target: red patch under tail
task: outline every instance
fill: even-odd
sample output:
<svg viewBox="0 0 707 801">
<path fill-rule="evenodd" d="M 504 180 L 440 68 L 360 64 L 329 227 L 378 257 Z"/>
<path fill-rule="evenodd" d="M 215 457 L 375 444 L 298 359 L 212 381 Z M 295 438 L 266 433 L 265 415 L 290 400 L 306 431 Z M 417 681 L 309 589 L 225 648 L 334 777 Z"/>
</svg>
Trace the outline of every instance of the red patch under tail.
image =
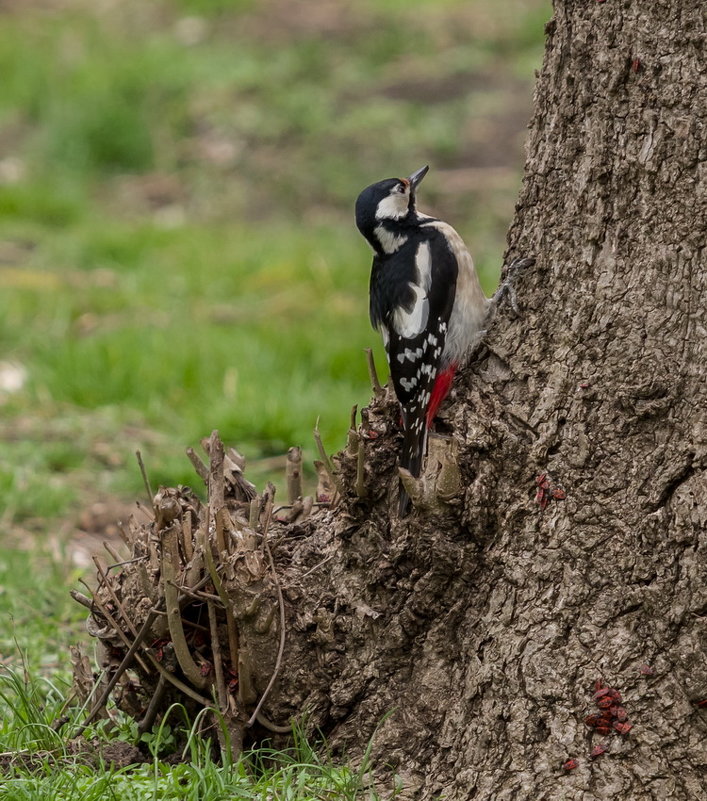
<svg viewBox="0 0 707 801">
<path fill-rule="evenodd" d="M 427 427 L 429 428 L 441 403 L 449 393 L 457 367 L 457 363 L 452 363 L 447 369 L 437 375 L 432 391 L 427 411 L 426 419 Z"/>
</svg>

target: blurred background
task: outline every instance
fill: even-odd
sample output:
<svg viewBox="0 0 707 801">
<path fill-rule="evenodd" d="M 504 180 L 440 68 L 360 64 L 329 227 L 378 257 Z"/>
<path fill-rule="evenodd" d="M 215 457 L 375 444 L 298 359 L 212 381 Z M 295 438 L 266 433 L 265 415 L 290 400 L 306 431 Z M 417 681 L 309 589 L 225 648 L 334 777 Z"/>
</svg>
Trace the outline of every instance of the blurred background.
<svg viewBox="0 0 707 801">
<path fill-rule="evenodd" d="M 254 480 L 280 475 L 288 446 L 303 445 L 307 462 L 313 457 L 312 430 L 318 418 L 326 447 L 332 452 L 343 446 L 352 404 L 364 405 L 370 394 L 363 349 L 373 346 L 383 375 L 380 343 L 368 324 L 367 295 L 371 253 L 355 229 L 351 211 L 358 192 L 371 182 L 432 165 L 420 193 L 420 207 L 446 219 L 460 231 L 475 257 L 487 293 L 494 290 L 522 171 L 525 130 L 531 112 L 534 71 L 541 66 L 544 24 L 552 13 L 547 0 L 66 0 L 0 0 L 0 536 L 7 540 L 32 532 L 101 530 L 143 491 L 134 451 L 141 449 L 153 484 L 198 483 L 183 450 L 215 428 L 247 457 Z"/>
</svg>

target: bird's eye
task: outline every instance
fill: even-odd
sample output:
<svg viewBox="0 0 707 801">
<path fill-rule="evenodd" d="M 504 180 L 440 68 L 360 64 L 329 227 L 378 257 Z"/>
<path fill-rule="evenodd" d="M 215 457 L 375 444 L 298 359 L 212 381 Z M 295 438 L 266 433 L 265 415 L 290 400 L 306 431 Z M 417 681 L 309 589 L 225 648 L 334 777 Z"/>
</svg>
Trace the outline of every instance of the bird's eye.
<svg viewBox="0 0 707 801">
<path fill-rule="evenodd" d="M 407 186 L 406 185 L 402 183 L 398 185 L 397 190 L 400 194 L 405 194 L 407 190 Z"/>
</svg>

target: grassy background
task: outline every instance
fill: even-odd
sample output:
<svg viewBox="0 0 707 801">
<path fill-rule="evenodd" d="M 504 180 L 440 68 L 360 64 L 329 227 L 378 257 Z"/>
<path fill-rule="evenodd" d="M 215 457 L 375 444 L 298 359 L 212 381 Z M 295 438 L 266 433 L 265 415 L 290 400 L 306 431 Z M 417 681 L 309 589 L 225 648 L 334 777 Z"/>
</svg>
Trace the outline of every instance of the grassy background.
<svg viewBox="0 0 707 801">
<path fill-rule="evenodd" d="M 421 207 L 451 221 L 469 243 L 488 293 L 494 289 L 521 173 L 525 124 L 530 116 L 533 70 L 540 65 L 544 24 L 551 14 L 547 0 L 30 0 L 1 0 L 0 7 L 0 599 L 0 752 L 50 749 L 54 735 L 47 728 L 66 697 L 67 643 L 83 636 L 82 611 L 65 593 L 79 574 L 70 564 L 79 527 L 102 529 L 89 513 L 97 501 L 128 502 L 143 493 L 133 451 L 142 449 L 153 484 L 197 483 L 183 451 L 216 428 L 250 460 L 250 478 L 277 477 L 282 454 L 295 443 L 312 459 L 311 431 L 318 417 L 327 449 L 342 447 L 352 404 L 364 404 L 370 394 L 362 349 L 380 345 L 366 318 L 370 253 L 353 225 L 352 207 L 359 190 L 372 181 L 432 165 L 420 194 Z M 272 776 L 257 788 L 240 768 L 221 769 L 203 753 L 173 772 L 156 765 L 122 783 L 115 776 L 74 766 L 2 775 L 8 798 L 103 798 L 109 785 L 114 798 L 323 797 L 355 798 L 361 777 L 322 764 L 303 774 L 296 760 L 317 761 L 302 743 L 281 788 Z"/>
</svg>

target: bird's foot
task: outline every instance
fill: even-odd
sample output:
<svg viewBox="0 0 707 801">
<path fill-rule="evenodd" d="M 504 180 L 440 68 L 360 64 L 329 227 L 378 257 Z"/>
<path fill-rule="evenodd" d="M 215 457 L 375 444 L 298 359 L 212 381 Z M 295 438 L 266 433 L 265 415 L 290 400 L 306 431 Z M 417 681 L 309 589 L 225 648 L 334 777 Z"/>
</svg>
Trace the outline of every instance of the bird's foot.
<svg viewBox="0 0 707 801">
<path fill-rule="evenodd" d="M 501 301 L 507 296 L 509 304 L 516 317 L 520 316 L 520 309 L 518 305 L 516 292 L 513 286 L 513 282 L 518 273 L 522 270 L 533 265 L 536 261 L 534 257 L 518 257 L 505 270 L 505 276 L 501 284 L 495 293 L 492 299 L 493 308 L 497 308 Z"/>
</svg>

